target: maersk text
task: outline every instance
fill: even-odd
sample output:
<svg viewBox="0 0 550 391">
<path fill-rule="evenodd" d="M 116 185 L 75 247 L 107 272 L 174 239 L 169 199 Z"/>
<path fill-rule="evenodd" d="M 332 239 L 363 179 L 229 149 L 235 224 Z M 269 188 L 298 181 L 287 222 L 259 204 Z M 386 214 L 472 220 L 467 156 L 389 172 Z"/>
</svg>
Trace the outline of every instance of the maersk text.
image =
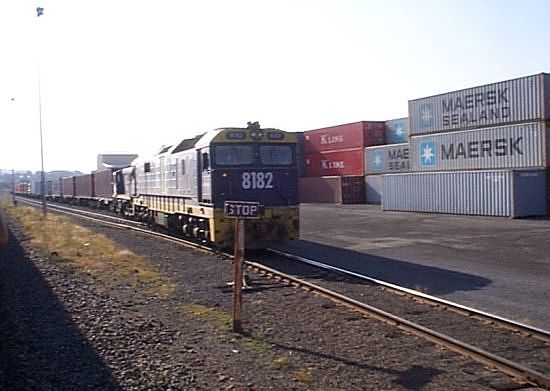
<svg viewBox="0 0 550 391">
<path fill-rule="evenodd" d="M 442 160 L 479 158 L 498 156 L 496 157 L 502 156 L 523 155 L 522 143 L 523 137 L 519 137 L 503 138 L 464 142 L 448 144 L 449 145 L 441 144 L 441 158 Z"/>
</svg>

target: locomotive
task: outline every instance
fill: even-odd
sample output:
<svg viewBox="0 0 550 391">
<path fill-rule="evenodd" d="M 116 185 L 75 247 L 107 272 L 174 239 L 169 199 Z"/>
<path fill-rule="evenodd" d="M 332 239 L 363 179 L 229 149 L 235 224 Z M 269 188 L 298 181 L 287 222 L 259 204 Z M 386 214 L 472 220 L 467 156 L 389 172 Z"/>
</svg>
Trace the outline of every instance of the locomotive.
<svg viewBox="0 0 550 391">
<path fill-rule="evenodd" d="M 299 229 L 297 138 L 295 134 L 276 129 L 263 129 L 256 123 L 248 123 L 248 128 L 219 128 L 190 139 L 186 139 L 175 145 L 164 147 L 150 159 L 138 159 L 132 166 L 114 171 L 114 191 L 111 207 L 119 213 L 163 226 L 221 249 L 233 247 L 234 239 L 234 220 L 224 217 L 224 201 L 253 201 L 261 204 L 259 219 L 245 221 L 245 248 L 250 249 L 266 248 L 270 245 L 298 239 Z"/>
</svg>

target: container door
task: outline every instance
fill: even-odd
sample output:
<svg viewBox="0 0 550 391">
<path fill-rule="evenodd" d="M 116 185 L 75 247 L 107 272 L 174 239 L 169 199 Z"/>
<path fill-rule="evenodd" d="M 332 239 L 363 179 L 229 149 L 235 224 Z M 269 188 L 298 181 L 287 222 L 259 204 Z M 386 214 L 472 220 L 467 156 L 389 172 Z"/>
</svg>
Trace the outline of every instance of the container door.
<svg viewBox="0 0 550 391">
<path fill-rule="evenodd" d="M 512 217 L 540 216 L 545 215 L 546 199 L 545 171 L 542 170 L 538 171 L 513 171 L 513 204 Z"/>
</svg>

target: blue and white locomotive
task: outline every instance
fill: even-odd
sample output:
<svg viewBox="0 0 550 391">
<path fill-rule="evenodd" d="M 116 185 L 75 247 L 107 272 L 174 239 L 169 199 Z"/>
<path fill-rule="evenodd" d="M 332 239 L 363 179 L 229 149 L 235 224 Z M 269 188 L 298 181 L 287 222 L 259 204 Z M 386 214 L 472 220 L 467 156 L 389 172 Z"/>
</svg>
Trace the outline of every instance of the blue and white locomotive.
<svg viewBox="0 0 550 391">
<path fill-rule="evenodd" d="M 295 134 L 275 129 L 261 129 L 258 123 L 248 123 L 248 128 L 222 128 L 207 132 L 192 139 L 186 139 L 176 145 L 162 148 L 153 158 L 138 161 L 134 166 L 118 171 L 115 175 L 115 187 L 114 208 L 120 212 L 162 225 L 188 236 L 207 242 L 218 248 L 232 248 L 234 239 L 234 221 L 224 217 L 224 201 L 252 201 L 261 203 L 260 219 L 245 221 L 245 248 L 264 248 L 274 243 L 281 243 L 298 239 L 299 232 L 298 177 L 296 150 L 297 140 Z"/>
</svg>

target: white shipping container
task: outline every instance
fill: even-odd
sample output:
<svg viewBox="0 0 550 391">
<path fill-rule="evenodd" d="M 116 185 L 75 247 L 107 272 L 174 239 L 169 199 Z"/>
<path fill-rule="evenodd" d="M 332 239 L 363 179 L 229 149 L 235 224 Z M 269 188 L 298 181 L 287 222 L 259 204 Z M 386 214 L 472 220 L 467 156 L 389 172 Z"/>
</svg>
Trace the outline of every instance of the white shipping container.
<svg viewBox="0 0 550 391">
<path fill-rule="evenodd" d="M 548 166 L 548 158 L 550 150 L 550 129 L 546 123 L 542 122 L 531 123 L 473 130 L 414 136 L 410 138 L 410 159 L 411 171 L 436 171 L 482 169 L 519 168 L 536 167 L 543 168 Z"/>
<path fill-rule="evenodd" d="M 546 202 L 546 170 L 484 170 L 482 171 L 460 171 L 398 174 L 383 174 L 383 191 L 382 210 L 440 213 L 514 217 L 540 216 L 545 214 Z"/>
<path fill-rule="evenodd" d="M 397 144 L 369 147 L 365 148 L 364 158 L 365 160 L 365 169 L 367 174 L 379 174 L 393 172 L 405 172 L 409 171 L 409 143 L 400 143 L 402 144 Z"/>
<path fill-rule="evenodd" d="M 550 118 L 550 75 L 544 73 L 530 76 L 442 94 L 409 101 L 409 135 L 415 135 L 502 125 L 512 123 L 546 120 Z"/>
</svg>

